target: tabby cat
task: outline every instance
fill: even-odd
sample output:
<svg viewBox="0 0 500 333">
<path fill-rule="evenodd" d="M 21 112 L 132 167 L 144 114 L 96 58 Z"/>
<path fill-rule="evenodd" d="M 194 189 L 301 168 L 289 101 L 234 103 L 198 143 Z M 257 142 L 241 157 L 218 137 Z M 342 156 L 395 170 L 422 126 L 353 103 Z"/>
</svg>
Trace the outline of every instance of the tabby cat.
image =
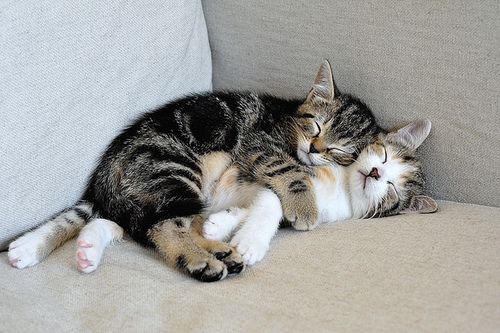
<svg viewBox="0 0 500 333">
<path fill-rule="evenodd" d="M 332 165 L 316 166 L 311 169 L 311 179 L 316 197 L 316 203 L 319 213 L 319 222 L 324 223 L 354 218 L 379 217 L 411 212 L 422 213 L 431 213 L 437 211 L 437 203 L 431 198 L 423 195 L 423 178 L 420 163 L 415 156 L 416 150 L 428 135 L 432 126 L 429 120 L 413 122 L 397 131 L 386 134 L 381 132 L 361 153 L 355 163 L 345 167 Z M 210 215 L 203 227 L 203 235 L 208 239 L 225 241 L 236 230 L 230 242 L 243 257 L 245 264 L 251 265 L 261 260 L 267 251 L 271 240 L 284 216 L 279 199 L 271 190 L 260 190 L 251 205 L 247 208 L 235 207 Z M 221 183 L 217 192 L 222 193 L 233 190 Z M 247 191 L 244 187 L 252 184 L 239 184 L 238 192 Z"/>
<path fill-rule="evenodd" d="M 234 206 L 245 206 L 253 196 L 229 192 L 225 195 L 213 196 L 214 188 L 227 179 L 234 179 L 236 183 L 252 183 L 255 189 L 267 189 L 279 198 L 284 216 L 294 228 L 301 230 L 311 229 L 318 223 L 320 215 L 316 207 L 316 199 L 307 165 L 350 164 L 380 130 L 368 108 L 356 98 L 346 94 L 339 94 L 334 83 L 329 63 L 325 61 L 320 67 L 313 86 L 305 100 L 286 100 L 271 96 L 249 93 L 221 92 L 190 96 L 170 103 L 154 111 L 146 113 L 114 139 L 101 158 L 80 201 L 73 206 L 59 213 L 38 228 L 22 236 L 9 245 L 9 260 L 14 267 L 21 268 L 35 265 L 61 244 L 74 236 L 88 223 L 99 224 L 100 228 L 83 230 L 78 242 L 78 260 L 81 271 L 91 271 L 95 264 L 89 257 L 96 248 L 84 238 L 97 230 L 100 236 L 109 241 L 120 237 L 120 228 L 112 226 L 114 221 L 139 243 L 156 248 L 168 262 L 200 281 L 214 281 L 222 279 L 229 273 L 237 273 L 244 268 L 241 256 L 224 243 L 206 240 L 193 231 L 192 223 L 196 218 Z M 92 259 L 98 262 L 99 254 Z"/>
</svg>

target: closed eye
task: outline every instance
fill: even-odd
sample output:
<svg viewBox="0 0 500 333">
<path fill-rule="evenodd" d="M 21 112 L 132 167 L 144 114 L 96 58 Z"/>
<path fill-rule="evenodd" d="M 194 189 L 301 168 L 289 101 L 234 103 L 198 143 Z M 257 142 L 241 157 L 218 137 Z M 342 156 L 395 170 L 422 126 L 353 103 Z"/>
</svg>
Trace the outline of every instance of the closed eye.
<svg viewBox="0 0 500 333">
<path fill-rule="evenodd" d="M 331 147 L 333 148 L 327 148 L 327 150 L 328 152 L 333 151 L 338 151 L 343 153 L 348 154 L 347 152 L 339 148 Z"/>
<path fill-rule="evenodd" d="M 385 146 L 383 146 L 384 150 L 385 157 L 383 162 L 381 163 L 384 164 L 387 162 L 387 150 Z"/>
<path fill-rule="evenodd" d="M 319 136 L 321 132 L 321 128 L 319 124 L 317 123 L 319 122 L 315 122 L 316 126 L 317 126 L 318 132 L 314 137 L 318 137 Z"/>
</svg>

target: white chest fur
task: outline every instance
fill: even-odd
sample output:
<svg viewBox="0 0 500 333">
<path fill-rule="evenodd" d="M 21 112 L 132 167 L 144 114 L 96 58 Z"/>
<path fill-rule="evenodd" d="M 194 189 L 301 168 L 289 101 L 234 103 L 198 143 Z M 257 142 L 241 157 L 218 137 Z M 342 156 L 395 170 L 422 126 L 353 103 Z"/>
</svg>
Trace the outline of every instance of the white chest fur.
<svg viewBox="0 0 500 333">
<path fill-rule="evenodd" d="M 353 216 L 349 193 L 346 184 L 345 173 L 345 169 L 341 167 L 336 167 L 326 166 L 324 167 L 316 167 L 315 174 L 317 175 L 312 179 L 318 207 L 320 214 L 320 223 L 326 223 L 349 219 Z"/>
</svg>

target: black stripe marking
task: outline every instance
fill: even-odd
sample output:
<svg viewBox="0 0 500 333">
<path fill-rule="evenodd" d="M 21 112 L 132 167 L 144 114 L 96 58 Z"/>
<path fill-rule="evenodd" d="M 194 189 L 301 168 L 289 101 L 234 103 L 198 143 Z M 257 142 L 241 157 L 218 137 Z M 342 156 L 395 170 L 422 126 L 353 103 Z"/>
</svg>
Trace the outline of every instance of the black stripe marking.
<svg viewBox="0 0 500 333">
<path fill-rule="evenodd" d="M 419 182 L 416 180 L 410 180 L 412 179 L 406 181 L 406 186 L 416 186 L 421 185 L 421 182 Z"/>
<path fill-rule="evenodd" d="M 297 180 L 292 182 L 291 182 L 288 188 L 291 193 L 299 193 L 306 192 L 308 189 L 307 185 L 301 180 Z"/>
<path fill-rule="evenodd" d="M 170 161 L 186 166 L 195 171 L 201 174 L 201 169 L 197 163 L 192 159 L 186 156 L 187 155 L 178 154 L 168 151 L 163 147 L 152 145 L 139 145 L 133 150 L 132 154 L 135 155 L 149 154 L 152 159 L 163 161 Z"/>
<path fill-rule="evenodd" d="M 82 209 L 78 207 L 76 207 L 73 209 L 77 216 L 81 218 L 85 221 L 89 220 L 91 216 L 87 212 Z"/>
<path fill-rule="evenodd" d="M 268 157 L 263 153 L 262 153 L 256 157 L 253 162 L 254 165 L 257 165 L 262 164 L 260 163 Z"/>
<path fill-rule="evenodd" d="M 165 169 L 159 171 L 152 174 L 150 178 L 152 180 L 154 180 L 166 177 L 167 178 L 171 178 L 174 176 L 181 176 L 191 181 L 195 184 L 200 188 L 201 188 L 201 182 L 200 178 L 195 175 L 194 172 L 184 169 Z"/>
<path fill-rule="evenodd" d="M 288 166 L 277 169 L 271 172 L 266 173 L 267 176 L 270 177 L 278 176 L 293 170 L 296 170 L 296 166 L 292 165 L 290 166 Z"/>
<path fill-rule="evenodd" d="M 173 201 L 171 201 L 160 207 L 157 213 L 154 215 L 160 219 L 168 219 L 181 216 L 189 216 L 202 213 L 201 212 L 204 207 L 202 202 L 197 198 L 188 198 L 177 198 Z"/>
<path fill-rule="evenodd" d="M 273 161 L 266 165 L 269 168 L 273 168 L 281 165 L 285 163 L 283 160 L 277 160 Z"/>
<path fill-rule="evenodd" d="M 177 178 L 173 177 L 167 177 L 161 178 L 161 180 L 149 185 L 150 191 L 164 191 L 173 192 L 174 196 L 179 196 L 185 198 L 199 198 L 199 194 L 188 184 L 180 178 Z"/>
<path fill-rule="evenodd" d="M 176 259 L 176 266 L 180 269 L 185 269 L 188 263 L 188 262 L 185 256 L 183 255 L 179 255 Z"/>
<path fill-rule="evenodd" d="M 406 162 L 414 162 L 417 160 L 413 157 L 408 155 L 405 155 L 401 158 Z"/>
</svg>

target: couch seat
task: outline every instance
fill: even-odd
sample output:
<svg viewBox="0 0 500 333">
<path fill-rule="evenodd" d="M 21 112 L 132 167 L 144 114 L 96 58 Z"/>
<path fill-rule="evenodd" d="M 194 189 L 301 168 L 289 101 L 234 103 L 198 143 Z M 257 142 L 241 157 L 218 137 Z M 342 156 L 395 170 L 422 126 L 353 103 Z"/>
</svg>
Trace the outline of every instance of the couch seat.
<svg viewBox="0 0 500 333">
<path fill-rule="evenodd" d="M 440 212 L 428 215 L 410 215 L 368 220 L 355 220 L 321 226 L 310 232 L 280 230 L 266 258 L 240 275 L 215 283 L 203 283 L 193 280 L 166 266 L 154 252 L 127 240 L 108 249 L 98 270 L 87 276 L 76 271 L 74 256 L 75 242 L 70 241 L 37 266 L 20 271 L 9 266 L 6 252 L 0 253 L 0 331 L 46 332 L 163 331 L 177 332 L 284 331 L 318 332 L 345 331 L 493 332 L 500 328 L 500 208 L 440 201 Z"/>
</svg>

